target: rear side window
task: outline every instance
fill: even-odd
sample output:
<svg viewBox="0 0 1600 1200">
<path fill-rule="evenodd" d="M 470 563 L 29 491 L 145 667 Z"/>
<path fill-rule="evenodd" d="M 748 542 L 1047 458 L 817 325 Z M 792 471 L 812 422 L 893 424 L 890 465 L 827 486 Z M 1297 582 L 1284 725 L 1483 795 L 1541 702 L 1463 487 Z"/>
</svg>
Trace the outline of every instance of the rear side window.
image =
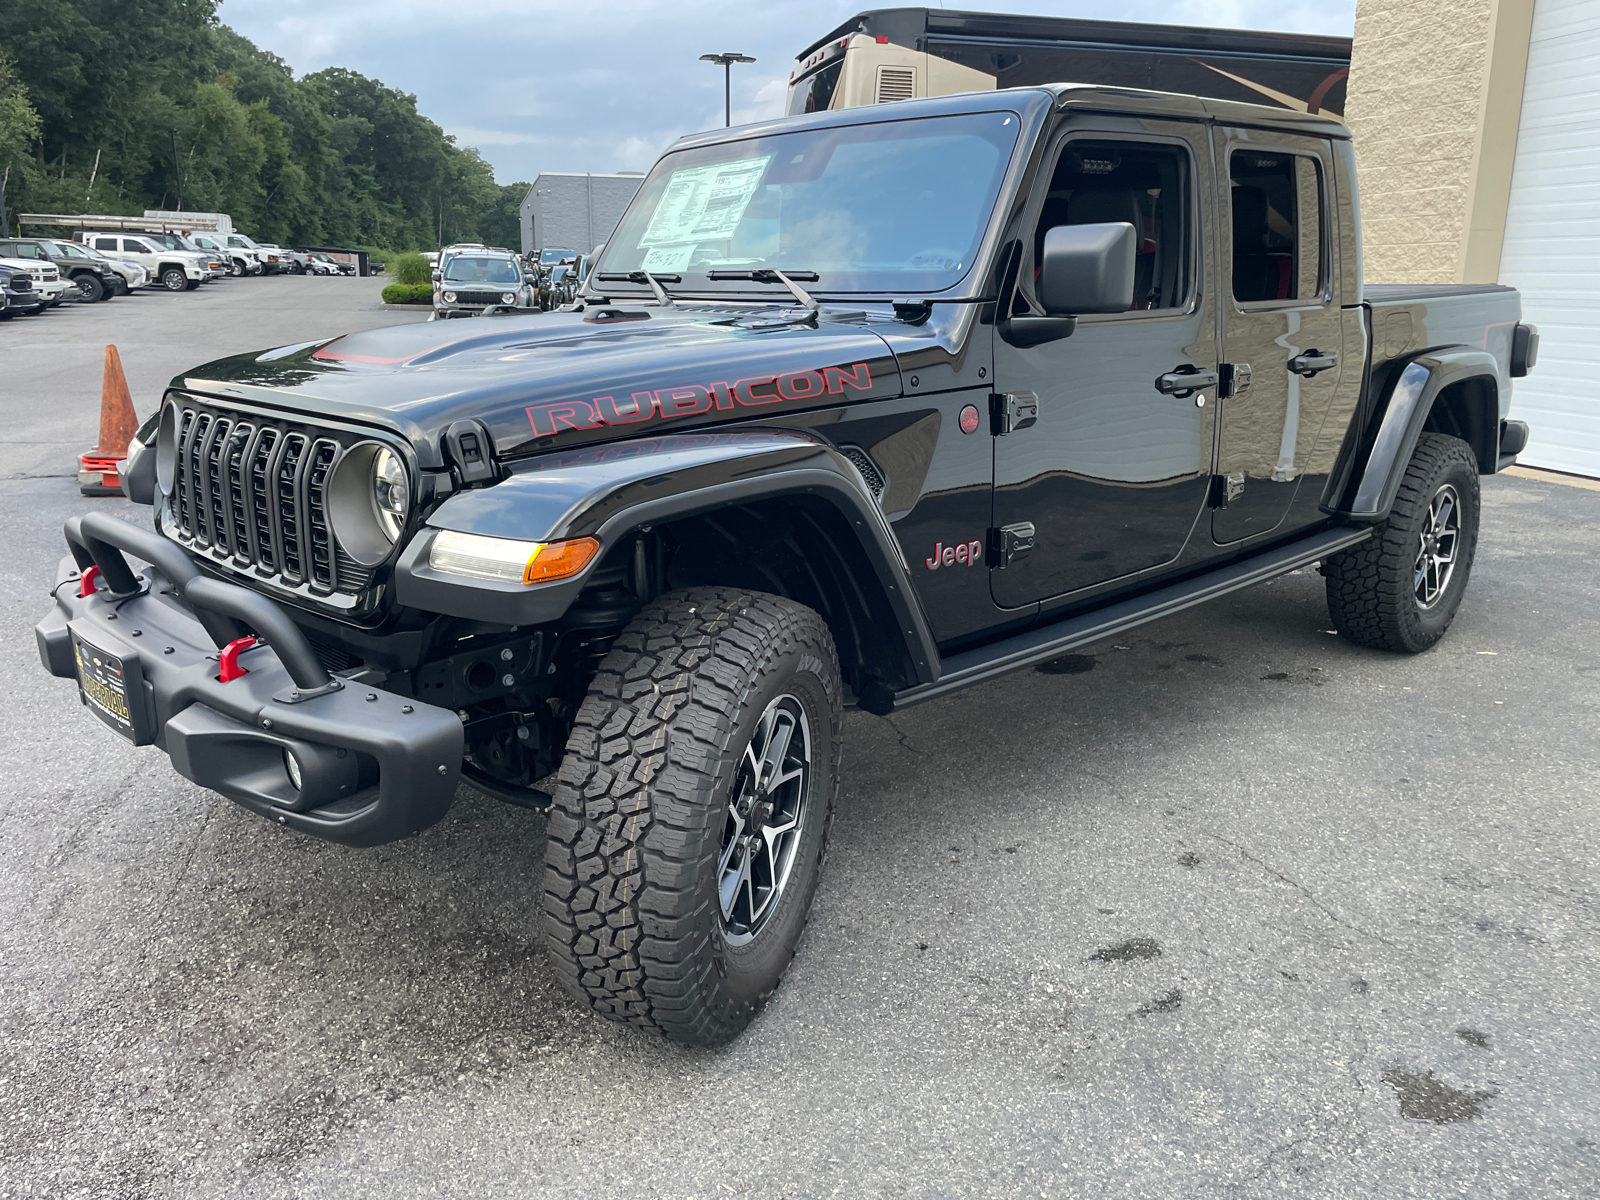
<svg viewBox="0 0 1600 1200">
<path fill-rule="evenodd" d="M 114 252 L 118 250 L 118 239 L 110 237 L 105 237 L 101 238 L 96 238 L 94 242 L 95 248 L 102 251 L 110 251 Z"/>
<path fill-rule="evenodd" d="M 1300 301 L 1315 302 L 1323 296 L 1326 284 L 1325 241 L 1325 209 L 1320 164 L 1312 156 L 1244 148 L 1234 150 L 1229 161 L 1232 246 L 1232 283 L 1234 299 L 1242 303 Z"/>
</svg>

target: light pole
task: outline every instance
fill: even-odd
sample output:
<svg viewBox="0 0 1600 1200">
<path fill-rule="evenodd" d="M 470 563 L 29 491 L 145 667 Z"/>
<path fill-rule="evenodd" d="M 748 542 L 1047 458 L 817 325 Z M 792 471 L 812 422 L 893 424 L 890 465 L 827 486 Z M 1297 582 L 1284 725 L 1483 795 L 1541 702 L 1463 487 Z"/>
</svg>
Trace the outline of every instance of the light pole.
<svg viewBox="0 0 1600 1200">
<path fill-rule="evenodd" d="M 719 54 L 703 54 L 699 60 L 723 65 L 725 70 L 725 127 L 731 126 L 731 66 L 735 63 L 752 63 L 757 61 L 754 57 L 734 52 L 726 52 Z"/>
</svg>

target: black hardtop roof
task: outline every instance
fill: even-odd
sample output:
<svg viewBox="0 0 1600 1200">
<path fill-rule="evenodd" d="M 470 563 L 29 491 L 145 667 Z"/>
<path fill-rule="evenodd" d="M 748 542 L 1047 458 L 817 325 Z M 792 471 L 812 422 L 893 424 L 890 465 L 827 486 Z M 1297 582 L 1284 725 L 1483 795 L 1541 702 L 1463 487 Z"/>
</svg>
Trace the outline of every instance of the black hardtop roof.
<svg viewBox="0 0 1600 1200">
<path fill-rule="evenodd" d="M 799 52 L 795 58 L 800 61 L 827 43 L 857 32 L 886 37 L 894 44 L 925 50 L 927 39 L 958 41 L 1112 45 L 1180 49 L 1185 51 L 1318 59 L 1349 63 L 1352 38 L 1291 33 L 948 10 L 910 7 L 862 11 Z"/>
<path fill-rule="evenodd" d="M 923 117 L 1010 110 L 1020 112 L 1024 118 L 1040 107 L 1124 114 L 1206 120 L 1344 139 L 1351 137 L 1346 126 L 1330 118 L 1310 115 L 1272 105 L 1259 105 L 1144 89 L 1065 83 L 956 94 L 782 117 L 755 124 L 682 136 L 670 149 L 677 150 L 749 139 L 808 128 L 827 128 Z"/>
</svg>

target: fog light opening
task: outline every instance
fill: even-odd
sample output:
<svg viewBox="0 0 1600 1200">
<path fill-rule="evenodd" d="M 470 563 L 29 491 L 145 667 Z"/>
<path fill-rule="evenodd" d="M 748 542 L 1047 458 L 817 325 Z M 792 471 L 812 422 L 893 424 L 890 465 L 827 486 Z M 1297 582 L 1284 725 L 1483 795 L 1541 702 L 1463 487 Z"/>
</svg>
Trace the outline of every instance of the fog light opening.
<svg viewBox="0 0 1600 1200">
<path fill-rule="evenodd" d="M 303 789 L 303 775 L 301 766 L 295 756 L 286 748 L 283 752 L 284 764 L 291 784 L 297 792 Z"/>
</svg>

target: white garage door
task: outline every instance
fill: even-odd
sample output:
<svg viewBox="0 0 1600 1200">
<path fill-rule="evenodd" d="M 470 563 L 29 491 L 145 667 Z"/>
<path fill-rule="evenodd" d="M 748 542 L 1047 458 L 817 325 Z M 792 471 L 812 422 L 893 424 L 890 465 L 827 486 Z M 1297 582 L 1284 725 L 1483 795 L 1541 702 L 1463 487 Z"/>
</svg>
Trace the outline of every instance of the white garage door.
<svg viewBox="0 0 1600 1200">
<path fill-rule="evenodd" d="M 1533 433 L 1522 463 L 1600 477 L 1600 229 L 1600 0 L 1536 0 L 1500 276 L 1501 282 L 1517 286 L 1523 295 L 1523 319 L 1540 327 L 1541 351 L 1535 372 L 1515 382 L 1512 416 L 1529 422 Z"/>
</svg>

